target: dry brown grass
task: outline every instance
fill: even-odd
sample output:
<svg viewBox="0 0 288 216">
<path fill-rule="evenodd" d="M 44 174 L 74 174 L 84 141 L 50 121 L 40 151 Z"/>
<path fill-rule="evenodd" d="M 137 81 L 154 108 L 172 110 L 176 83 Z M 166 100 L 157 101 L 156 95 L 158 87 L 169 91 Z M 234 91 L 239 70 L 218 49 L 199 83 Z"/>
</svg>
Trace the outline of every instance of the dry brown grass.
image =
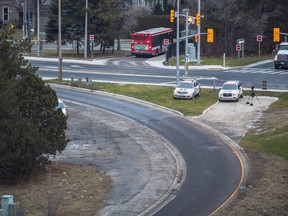
<svg viewBox="0 0 288 216">
<path fill-rule="evenodd" d="M 19 202 L 21 210 L 26 214 L 24 215 L 43 216 L 48 215 L 48 208 L 52 216 L 53 214 L 58 216 L 63 215 L 75 216 L 82 215 L 93 215 L 102 208 L 104 208 L 103 201 L 107 196 L 112 186 L 112 182 L 111 178 L 101 171 L 95 169 L 87 166 L 76 165 L 60 163 L 52 163 L 45 172 L 33 177 L 30 181 L 14 186 L 0 185 L 0 194 L 10 194 L 14 195 L 14 202 Z"/>
</svg>

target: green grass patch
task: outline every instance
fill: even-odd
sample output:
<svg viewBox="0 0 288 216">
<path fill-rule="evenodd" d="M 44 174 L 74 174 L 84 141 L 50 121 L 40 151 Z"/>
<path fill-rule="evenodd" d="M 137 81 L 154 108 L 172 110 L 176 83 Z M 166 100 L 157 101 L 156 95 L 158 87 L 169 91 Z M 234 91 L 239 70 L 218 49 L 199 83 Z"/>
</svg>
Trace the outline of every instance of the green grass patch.
<svg viewBox="0 0 288 216">
<path fill-rule="evenodd" d="M 274 103 L 270 105 L 268 110 L 263 114 L 269 116 L 265 122 L 265 123 L 260 126 L 261 130 L 259 132 L 259 128 L 255 129 L 251 129 L 244 137 L 239 144 L 245 149 L 255 149 L 271 154 L 278 155 L 288 161 L 288 114 L 288 93 L 278 92 L 271 92 L 261 91 L 256 93 L 256 95 L 261 96 L 267 96 L 276 97 L 279 99 Z"/>
<path fill-rule="evenodd" d="M 283 127 L 274 130 L 273 128 L 269 131 L 257 134 L 253 131 L 248 132 L 245 136 L 241 141 L 241 146 L 245 149 L 250 149 L 248 148 L 256 149 L 271 154 L 277 155 L 285 159 L 286 160 L 288 160 L 288 124 Z"/>
</svg>

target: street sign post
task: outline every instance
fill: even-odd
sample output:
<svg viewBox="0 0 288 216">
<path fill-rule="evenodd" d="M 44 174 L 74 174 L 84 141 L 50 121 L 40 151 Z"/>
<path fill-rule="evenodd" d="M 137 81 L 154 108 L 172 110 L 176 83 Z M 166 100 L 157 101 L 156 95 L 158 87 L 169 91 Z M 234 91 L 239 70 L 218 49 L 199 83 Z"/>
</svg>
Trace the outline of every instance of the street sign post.
<svg viewBox="0 0 288 216">
<path fill-rule="evenodd" d="M 164 39 L 163 43 L 164 45 L 168 45 L 169 43 L 169 39 Z"/>
<path fill-rule="evenodd" d="M 258 54 L 259 58 L 261 54 L 261 45 L 262 39 L 262 35 L 257 35 L 258 47 Z"/>
<path fill-rule="evenodd" d="M 240 44 L 236 44 L 236 50 L 238 53 L 238 59 L 240 59 L 240 58 L 241 45 Z"/>
<path fill-rule="evenodd" d="M 245 38 L 239 38 L 241 39 L 237 39 L 236 44 L 241 46 L 240 47 L 240 50 L 237 51 L 239 52 L 238 53 L 238 58 L 240 58 L 240 52 L 241 49 L 242 51 L 242 57 L 244 60 L 244 52 Z"/>
</svg>

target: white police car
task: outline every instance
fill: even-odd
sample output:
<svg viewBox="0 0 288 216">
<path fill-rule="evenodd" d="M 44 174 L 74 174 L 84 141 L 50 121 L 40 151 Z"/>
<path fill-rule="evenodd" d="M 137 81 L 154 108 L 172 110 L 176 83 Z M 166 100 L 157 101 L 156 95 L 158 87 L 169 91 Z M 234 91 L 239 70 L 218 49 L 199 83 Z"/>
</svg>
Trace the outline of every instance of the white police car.
<svg viewBox="0 0 288 216">
<path fill-rule="evenodd" d="M 243 88 L 240 81 L 236 80 L 237 81 L 226 81 L 222 86 L 218 94 L 218 97 L 219 101 L 239 101 L 239 98 L 242 98 L 244 94 L 243 93 Z"/>
<path fill-rule="evenodd" d="M 193 79 L 188 79 L 190 80 L 184 80 L 180 81 L 178 85 L 176 87 L 174 91 L 174 99 L 192 99 L 196 96 L 200 96 L 201 86 L 199 82 L 197 80 Z"/>
<path fill-rule="evenodd" d="M 68 115 L 65 103 L 64 102 L 62 99 L 58 98 L 58 104 L 55 109 L 57 110 L 61 110 L 65 117 L 66 117 L 67 119 Z"/>
</svg>

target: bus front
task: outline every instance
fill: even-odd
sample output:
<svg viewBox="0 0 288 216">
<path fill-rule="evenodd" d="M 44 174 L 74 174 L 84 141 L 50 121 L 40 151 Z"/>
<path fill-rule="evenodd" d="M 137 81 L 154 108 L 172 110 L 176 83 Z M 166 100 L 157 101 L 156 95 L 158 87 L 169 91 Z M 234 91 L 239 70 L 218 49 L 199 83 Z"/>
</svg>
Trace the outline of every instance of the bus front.
<svg viewBox="0 0 288 216">
<path fill-rule="evenodd" d="M 136 33 L 132 33 L 131 36 L 131 54 L 137 56 L 152 55 L 152 35 L 150 34 Z"/>
</svg>

